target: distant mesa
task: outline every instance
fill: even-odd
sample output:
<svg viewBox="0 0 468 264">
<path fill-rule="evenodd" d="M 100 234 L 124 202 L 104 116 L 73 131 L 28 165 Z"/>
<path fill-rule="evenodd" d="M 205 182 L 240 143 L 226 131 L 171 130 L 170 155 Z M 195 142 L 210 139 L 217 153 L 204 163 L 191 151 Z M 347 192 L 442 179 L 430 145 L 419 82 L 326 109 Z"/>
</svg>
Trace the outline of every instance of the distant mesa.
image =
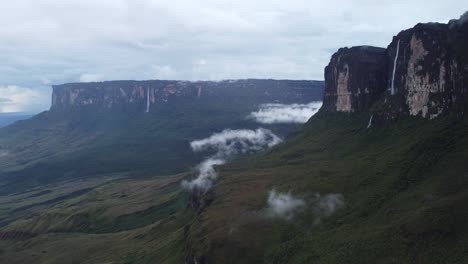
<svg viewBox="0 0 468 264">
<path fill-rule="evenodd" d="M 65 110 L 90 108 L 95 109 L 130 110 L 144 112 L 151 112 L 154 106 L 169 103 L 205 102 L 209 100 L 214 100 L 219 103 L 230 104 L 234 103 L 255 104 L 280 102 L 285 103 L 306 103 L 323 99 L 324 81 L 278 80 L 246 79 L 244 80 L 209 81 L 197 81 L 193 82 L 187 81 L 156 80 L 148 81 L 116 81 L 85 83 L 72 83 L 53 86 L 52 105 L 50 110 Z"/>
</svg>

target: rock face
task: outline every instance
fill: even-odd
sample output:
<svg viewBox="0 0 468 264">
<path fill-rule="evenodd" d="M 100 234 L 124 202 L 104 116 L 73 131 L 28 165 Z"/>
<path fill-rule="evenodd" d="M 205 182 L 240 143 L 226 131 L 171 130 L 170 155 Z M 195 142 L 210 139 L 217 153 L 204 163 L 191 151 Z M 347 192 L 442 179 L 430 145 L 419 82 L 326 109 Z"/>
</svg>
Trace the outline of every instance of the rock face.
<svg viewBox="0 0 468 264">
<path fill-rule="evenodd" d="M 330 63 L 325 70 L 325 79 L 326 85 L 324 103 L 328 111 L 355 112 L 369 110 L 371 105 L 375 105 L 372 110 L 382 119 L 394 119 L 400 116 L 419 116 L 430 119 L 434 118 L 442 114 L 452 112 L 463 115 L 468 109 L 468 20 L 465 15 L 458 20 L 454 20 L 446 24 L 433 23 L 419 24 L 412 28 L 401 32 L 397 35 L 386 49 L 354 47 L 349 49 L 341 49 L 333 55 Z"/>
<path fill-rule="evenodd" d="M 325 69 L 325 76 L 326 86 L 323 107 L 329 111 L 352 112 L 357 112 L 367 110 L 374 101 L 381 95 L 385 88 L 387 68 L 387 58 L 385 49 L 367 46 L 359 46 L 361 47 L 343 48 L 333 55 L 329 64 Z"/>
<path fill-rule="evenodd" d="M 389 57 L 395 58 L 397 51 L 397 43 L 400 42 L 399 49 L 399 54 L 395 65 L 394 96 L 403 96 L 405 105 L 409 115 L 422 117 L 432 119 L 445 112 L 463 105 L 461 101 L 466 93 L 466 87 L 463 87 L 463 72 L 459 70 L 460 61 L 449 40 L 450 30 L 449 25 L 445 24 L 418 24 L 413 28 L 402 32 L 397 35 L 389 46 L 388 51 Z M 388 89 L 390 92 L 386 97 L 391 97 L 391 83 L 389 80 Z"/>
<path fill-rule="evenodd" d="M 165 81 L 161 80 L 149 81 L 115 81 L 96 83 L 74 83 L 54 86 L 53 90 L 51 111 L 90 108 L 101 108 L 115 110 L 132 110 L 144 112 L 151 111 L 155 105 L 170 103 L 180 103 L 197 101 L 201 103 L 213 100 L 218 103 L 232 104 L 234 103 L 253 104 L 277 102 L 284 103 L 304 103 L 312 101 L 320 101 L 323 96 L 323 82 L 319 81 L 262 80 L 250 79 L 246 80 L 232 80 L 215 82 L 205 81 L 190 82 L 186 81 Z"/>
</svg>

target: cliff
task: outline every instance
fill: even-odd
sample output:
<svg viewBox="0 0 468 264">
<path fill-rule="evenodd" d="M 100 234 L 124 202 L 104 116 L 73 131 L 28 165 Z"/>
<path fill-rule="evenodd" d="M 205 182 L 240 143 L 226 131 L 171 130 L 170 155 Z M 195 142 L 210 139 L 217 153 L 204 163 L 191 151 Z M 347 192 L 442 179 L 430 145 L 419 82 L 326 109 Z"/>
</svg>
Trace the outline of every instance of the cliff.
<svg viewBox="0 0 468 264">
<path fill-rule="evenodd" d="M 200 103 L 211 102 L 224 103 L 228 105 L 241 103 L 255 105 L 274 102 L 285 103 L 304 103 L 316 100 L 320 101 L 323 96 L 323 82 L 319 81 L 268 80 L 249 79 L 245 80 L 229 80 L 216 82 L 212 81 L 199 81 L 195 82 L 158 80 L 148 81 L 113 81 L 97 83 L 73 83 L 53 86 L 52 105 L 50 110 L 64 110 L 88 108 L 100 108 L 118 110 L 132 110 L 144 112 L 151 111 L 155 105 L 170 103 L 178 103 L 199 101 Z"/>
<path fill-rule="evenodd" d="M 393 119 L 403 116 L 419 116 L 428 119 L 432 119 L 442 114 L 451 112 L 463 115 L 468 110 L 468 50 L 468 24 L 464 15 L 458 20 L 451 21 L 447 24 L 433 23 L 419 24 L 412 28 L 401 32 L 395 37 L 386 49 L 359 47 L 341 49 L 333 55 L 329 65 L 325 68 L 325 80 L 326 84 L 324 102 L 324 109 L 329 111 L 352 112 L 369 111 L 384 120 Z"/>
<path fill-rule="evenodd" d="M 367 110 L 370 106 L 382 93 L 386 82 L 387 62 L 386 49 L 367 46 L 359 46 L 361 47 L 343 48 L 333 55 L 329 64 L 325 69 L 325 77 L 326 85 L 323 108 L 332 111 L 351 112 Z"/>
</svg>

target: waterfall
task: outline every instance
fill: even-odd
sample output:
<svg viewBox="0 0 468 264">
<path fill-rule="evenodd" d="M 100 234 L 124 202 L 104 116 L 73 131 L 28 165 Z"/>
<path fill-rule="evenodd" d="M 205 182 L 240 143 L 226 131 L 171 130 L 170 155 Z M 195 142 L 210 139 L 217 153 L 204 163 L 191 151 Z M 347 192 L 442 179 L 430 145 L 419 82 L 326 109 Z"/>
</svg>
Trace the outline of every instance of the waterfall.
<svg viewBox="0 0 468 264">
<path fill-rule="evenodd" d="M 371 127 L 372 123 L 373 116 L 372 114 L 369 120 L 369 122 L 367 128 L 368 129 Z"/>
<path fill-rule="evenodd" d="M 394 64 L 392 76 L 391 85 L 391 95 L 395 95 L 394 82 L 396 71 L 397 62 L 399 54 L 400 40 L 398 40 L 397 45 L 396 55 L 394 60 Z"/>
<path fill-rule="evenodd" d="M 147 93 L 146 100 L 147 98 L 146 103 L 146 111 L 144 112 L 148 113 L 150 109 L 150 89 L 148 86 L 147 91 Z"/>
</svg>

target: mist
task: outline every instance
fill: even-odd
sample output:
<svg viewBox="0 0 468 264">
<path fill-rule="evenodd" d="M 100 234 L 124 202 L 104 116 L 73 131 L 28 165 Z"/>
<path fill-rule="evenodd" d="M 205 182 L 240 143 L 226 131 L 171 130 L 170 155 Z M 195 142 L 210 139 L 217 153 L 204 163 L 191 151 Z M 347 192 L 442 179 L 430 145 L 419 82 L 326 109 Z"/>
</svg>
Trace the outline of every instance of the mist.
<svg viewBox="0 0 468 264">
<path fill-rule="evenodd" d="M 306 123 L 312 116 L 316 114 L 321 107 L 323 102 L 312 102 L 307 104 L 265 104 L 261 105 L 259 110 L 250 114 L 249 117 L 260 123 L 265 124 L 288 123 Z"/>
<path fill-rule="evenodd" d="M 287 219 L 288 220 L 293 218 L 296 213 L 303 209 L 306 205 L 305 201 L 301 199 L 293 197 L 290 193 L 278 193 L 274 189 L 269 192 L 269 196 L 268 196 L 266 213 L 268 217 Z"/>
<path fill-rule="evenodd" d="M 194 152 L 210 151 L 214 153 L 197 166 L 197 177 L 191 181 L 183 181 L 182 186 L 186 189 L 192 190 L 195 189 L 205 192 L 212 187 L 218 175 L 214 167 L 225 163 L 230 159 L 241 154 L 249 154 L 270 148 L 278 144 L 282 141 L 279 137 L 269 130 L 261 128 L 254 130 L 249 130 L 245 129 L 237 130 L 226 129 L 219 133 L 216 133 L 204 139 L 192 141 L 190 145 Z"/>
<path fill-rule="evenodd" d="M 308 195 L 303 198 L 294 197 L 290 192 L 286 193 L 281 193 L 273 189 L 268 193 L 267 204 L 265 211 L 265 216 L 269 218 L 278 218 L 287 220 L 291 220 L 296 215 L 302 211 L 309 210 L 318 218 L 322 218 L 329 217 L 337 211 L 345 206 L 344 196 L 341 194 L 333 193 L 322 195 L 318 193 L 314 193 L 311 197 Z"/>
<path fill-rule="evenodd" d="M 328 217 L 334 213 L 339 209 L 344 208 L 345 204 L 344 198 L 342 194 L 338 194 L 334 193 L 323 195 L 322 195 L 318 193 L 315 196 L 314 207 L 314 211 L 317 215 L 322 216 Z"/>
</svg>

